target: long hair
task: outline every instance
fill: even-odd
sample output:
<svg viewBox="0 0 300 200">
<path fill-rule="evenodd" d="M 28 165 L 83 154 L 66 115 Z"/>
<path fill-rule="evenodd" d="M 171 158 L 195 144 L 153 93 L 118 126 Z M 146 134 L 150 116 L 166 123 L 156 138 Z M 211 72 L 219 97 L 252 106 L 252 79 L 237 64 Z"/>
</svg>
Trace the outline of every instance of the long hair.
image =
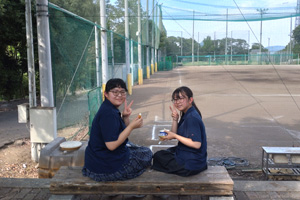
<svg viewBox="0 0 300 200">
<path fill-rule="evenodd" d="M 179 93 L 183 94 L 181 95 L 186 95 L 188 98 L 189 100 L 192 96 L 193 98 L 193 93 L 191 89 L 185 86 L 181 86 L 183 87 L 180 87 L 174 90 L 173 94 L 172 95 L 172 99 L 176 99 L 177 98 L 178 100 L 179 96 Z M 192 102 L 192 106 L 194 106 L 196 110 L 199 114 L 201 117 L 202 119 L 202 115 L 200 111 L 196 105 L 194 101 Z M 183 112 L 181 112 L 181 116 L 183 116 Z"/>
</svg>

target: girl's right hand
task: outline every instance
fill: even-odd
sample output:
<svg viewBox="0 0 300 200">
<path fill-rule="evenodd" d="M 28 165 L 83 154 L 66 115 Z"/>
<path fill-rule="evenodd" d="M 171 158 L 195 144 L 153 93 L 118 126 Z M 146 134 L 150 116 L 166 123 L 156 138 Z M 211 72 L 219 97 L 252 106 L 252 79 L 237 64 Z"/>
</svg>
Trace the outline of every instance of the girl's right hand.
<svg viewBox="0 0 300 200">
<path fill-rule="evenodd" d="M 131 128 L 134 129 L 142 127 L 143 123 L 143 119 L 138 117 L 135 118 L 135 119 L 130 122 L 129 126 L 133 127 Z"/>
<path fill-rule="evenodd" d="M 173 119 L 173 121 L 178 121 L 179 117 L 179 115 L 173 103 L 173 109 L 170 105 L 169 107 L 171 111 L 171 116 Z"/>
</svg>

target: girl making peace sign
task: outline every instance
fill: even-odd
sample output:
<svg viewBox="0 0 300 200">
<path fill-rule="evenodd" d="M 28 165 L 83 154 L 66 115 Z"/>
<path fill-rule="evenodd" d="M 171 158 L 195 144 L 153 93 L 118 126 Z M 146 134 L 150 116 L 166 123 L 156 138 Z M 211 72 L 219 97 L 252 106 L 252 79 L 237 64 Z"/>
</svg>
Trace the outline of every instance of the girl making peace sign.
<svg viewBox="0 0 300 200">
<path fill-rule="evenodd" d="M 132 112 L 131 108 L 133 101 L 127 106 L 126 95 L 127 90 L 125 82 L 121 79 L 111 79 L 106 83 L 105 94 L 105 99 L 94 118 L 92 125 L 89 141 L 85 151 L 85 163 L 82 171 L 83 175 L 91 178 L 96 181 L 113 181 L 131 179 L 140 175 L 151 165 L 152 155 L 152 151 L 148 148 L 134 145 L 128 141 L 128 138 L 133 129 L 139 128 L 142 126 L 143 120 L 141 117 L 137 117 L 130 122 L 129 117 Z M 124 108 L 122 115 L 118 109 L 124 102 Z"/>
<path fill-rule="evenodd" d="M 173 92 L 172 97 L 173 106 L 170 109 L 172 113 L 171 115 L 173 119 L 172 126 L 170 131 L 164 131 L 168 134 L 162 139 L 165 140 L 178 139 L 178 145 L 169 149 L 156 152 L 153 157 L 153 164 L 152 168 L 158 171 L 175 174 L 182 176 L 188 176 L 197 174 L 206 169 L 207 169 L 207 149 L 206 132 L 201 113 L 194 102 L 192 91 L 187 87 L 183 86 L 178 88 Z M 176 110 L 177 109 L 181 112 L 180 121 L 179 119 L 179 115 Z"/>
</svg>

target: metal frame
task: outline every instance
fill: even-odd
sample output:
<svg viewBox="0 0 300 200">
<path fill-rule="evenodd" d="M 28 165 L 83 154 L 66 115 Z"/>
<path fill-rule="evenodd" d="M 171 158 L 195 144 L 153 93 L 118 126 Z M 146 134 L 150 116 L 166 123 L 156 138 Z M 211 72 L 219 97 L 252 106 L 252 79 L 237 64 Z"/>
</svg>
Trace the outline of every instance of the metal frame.
<svg viewBox="0 0 300 200">
<path fill-rule="evenodd" d="M 270 175 L 275 176 L 300 176 L 300 163 L 293 163 L 292 160 L 293 154 L 295 157 L 295 155 L 300 157 L 300 147 L 262 147 L 262 170 L 265 174 L 265 177 L 268 179 Z M 285 163 L 280 163 L 276 162 L 273 158 L 274 155 L 285 155 L 289 161 Z M 273 173 L 269 170 L 274 168 L 279 169 L 290 169 L 294 172 L 292 173 Z"/>
</svg>

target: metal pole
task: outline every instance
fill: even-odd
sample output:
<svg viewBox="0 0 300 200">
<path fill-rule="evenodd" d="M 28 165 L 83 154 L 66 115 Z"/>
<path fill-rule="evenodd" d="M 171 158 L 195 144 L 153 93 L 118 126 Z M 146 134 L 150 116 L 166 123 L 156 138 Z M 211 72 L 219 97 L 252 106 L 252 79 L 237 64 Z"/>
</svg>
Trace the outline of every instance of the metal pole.
<svg viewBox="0 0 300 200">
<path fill-rule="evenodd" d="M 97 26 L 95 26 L 95 46 L 96 62 L 96 73 L 97 83 L 97 87 L 100 87 L 101 85 L 100 71 L 99 60 L 99 45 L 98 36 L 99 38 Z"/>
<path fill-rule="evenodd" d="M 105 91 L 105 87 L 107 80 L 108 65 L 108 61 L 107 42 L 107 33 L 106 14 L 106 5 L 105 0 L 100 0 L 100 15 L 101 33 L 101 46 L 102 72 L 102 86 L 103 91 Z"/>
<path fill-rule="evenodd" d="M 155 27 L 154 20 L 154 9 L 155 11 L 154 4 L 154 0 L 152 0 L 152 32 L 151 30 L 152 38 L 152 44 L 151 55 L 152 53 L 151 60 L 151 74 L 155 73 L 154 72 L 155 57 L 154 52 L 155 45 L 154 40 L 154 25 Z"/>
<path fill-rule="evenodd" d="M 149 49 L 149 0 L 147 0 L 147 4 L 146 9 L 147 14 L 146 29 L 146 55 L 147 63 L 146 61 L 147 67 L 147 78 L 150 78 L 150 56 L 149 52 L 150 54 Z"/>
<path fill-rule="evenodd" d="M 198 43 L 197 56 L 197 62 L 199 62 L 199 50 L 200 46 L 199 35 L 199 31 L 198 34 Z"/>
<path fill-rule="evenodd" d="M 260 48 L 259 46 L 260 58 L 261 58 L 262 50 L 261 48 L 262 44 L 262 17 L 263 13 L 261 11 L 261 17 L 260 30 Z M 260 59 L 260 60 L 261 60 L 261 59 Z"/>
<path fill-rule="evenodd" d="M 248 31 L 248 60 L 249 62 L 249 58 L 250 44 L 250 31 Z"/>
<path fill-rule="evenodd" d="M 216 53 L 215 55 L 216 44 L 215 46 L 216 38 L 216 32 L 214 32 L 214 63 L 215 61 L 216 57 L 215 59 Z"/>
<path fill-rule="evenodd" d="M 128 92 L 131 96 L 132 92 L 132 79 L 130 65 L 130 55 L 129 48 L 129 19 L 128 4 L 128 0 L 125 0 L 125 54 L 126 60 L 127 78 L 127 82 Z"/>
<path fill-rule="evenodd" d="M 139 67 L 138 72 L 138 82 L 140 86 L 143 82 L 143 78 L 142 74 L 143 76 L 142 69 L 142 49 L 141 42 L 142 44 L 141 31 L 141 4 L 140 0 L 138 0 L 138 69 Z"/>
<path fill-rule="evenodd" d="M 262 28 L 263 14 L 265 14 L 268 9 L 257 9 L 258 12 L 260 12 L 261 16 L 260 32 L 260 48 L 259 46 L 260 54 L 260 64 L 262 64 Z"/>
<path fill-rule="evenodd" d="M 34 56 L 33 37 L 32 28 L 32 24 L 31 5 L 31 0 L 27 0 L 25 1 L 26 7 L 26 12 L 25 16 L 26 22 L 26 29 L 27 49 L 27 53 L 28 71 L 28 75 L 29 93 L 29 106 L 32 107 L 36 107 L 36 90 L 35 75 Z"/>
<path fill-rule="evenodd" d="M 193 27 L 192 32 L 193 30 L 192 35 L 192 64 L 194 64 L 194 9 L 193 11 Z"/>
<path fill-rule="evenodd" d="M 114 34 L 111 30 L 110 35 L 111 33 L 111 48 L 112 62 L 112 71 L 111 69 L 113 75 L 114 73 Z"/>
<path fill-rule="evenodd" d="M 232 30 L 231 33 L 231 46 L 230 44 L 231 48 L 231 63 L 232 61 Z"/>
<path fill-rule="evenodd" d="M 226 21 L 226 32 L 225 47 L 225 62 L 227 65 L 227 45 L 228 31 L 228 10 L 227 8 Z"/>
<path fill-rule="evenodd" d="M 158 40 L 159 42 L 159 38 L 157 38 L 158 24 L 158 7 L 156 3 L 156 7 L 155 12 L 156 12 L 155 17 L 155 25 L 156 23 L 155 30 L 155 44 L 154 42 L 155 46 L 155 58 L 154 71 L 157 72 L 158 55 L 158 47 L 156 47 L 156 44 Z"/>
<path fill-rule="evenodd" d="M 290 55 L 289 57 L 291 58 L 289 60 L 291 61 L 288 63 L 292 64 L 293 59 L 292 52 L 292 18 L 291 16 L 290 25 L 290 42 L 289 49 L 290 53 L 289 51 Z"/>
<path fill-rule="evenodd" d="M 270 51 L 270 38 L 268 38 L 268 61 L 271 62 Z"/>
<path fill-rule="evenodd" d="M 181 30 L 181 56 L 183 56 L 183 41 L 182 36 L 183 38 L 182 32 Z"/>
<path fill-rule="evenodd" d="M 129 58 L 130 60 L 129 53 L 129 23 L 128 4 L 128 0 L 125 0 L 125 48 L 126 64 L 127 74 L 131 73 L 130 72 L 130 62 Z"/>
</svg>

